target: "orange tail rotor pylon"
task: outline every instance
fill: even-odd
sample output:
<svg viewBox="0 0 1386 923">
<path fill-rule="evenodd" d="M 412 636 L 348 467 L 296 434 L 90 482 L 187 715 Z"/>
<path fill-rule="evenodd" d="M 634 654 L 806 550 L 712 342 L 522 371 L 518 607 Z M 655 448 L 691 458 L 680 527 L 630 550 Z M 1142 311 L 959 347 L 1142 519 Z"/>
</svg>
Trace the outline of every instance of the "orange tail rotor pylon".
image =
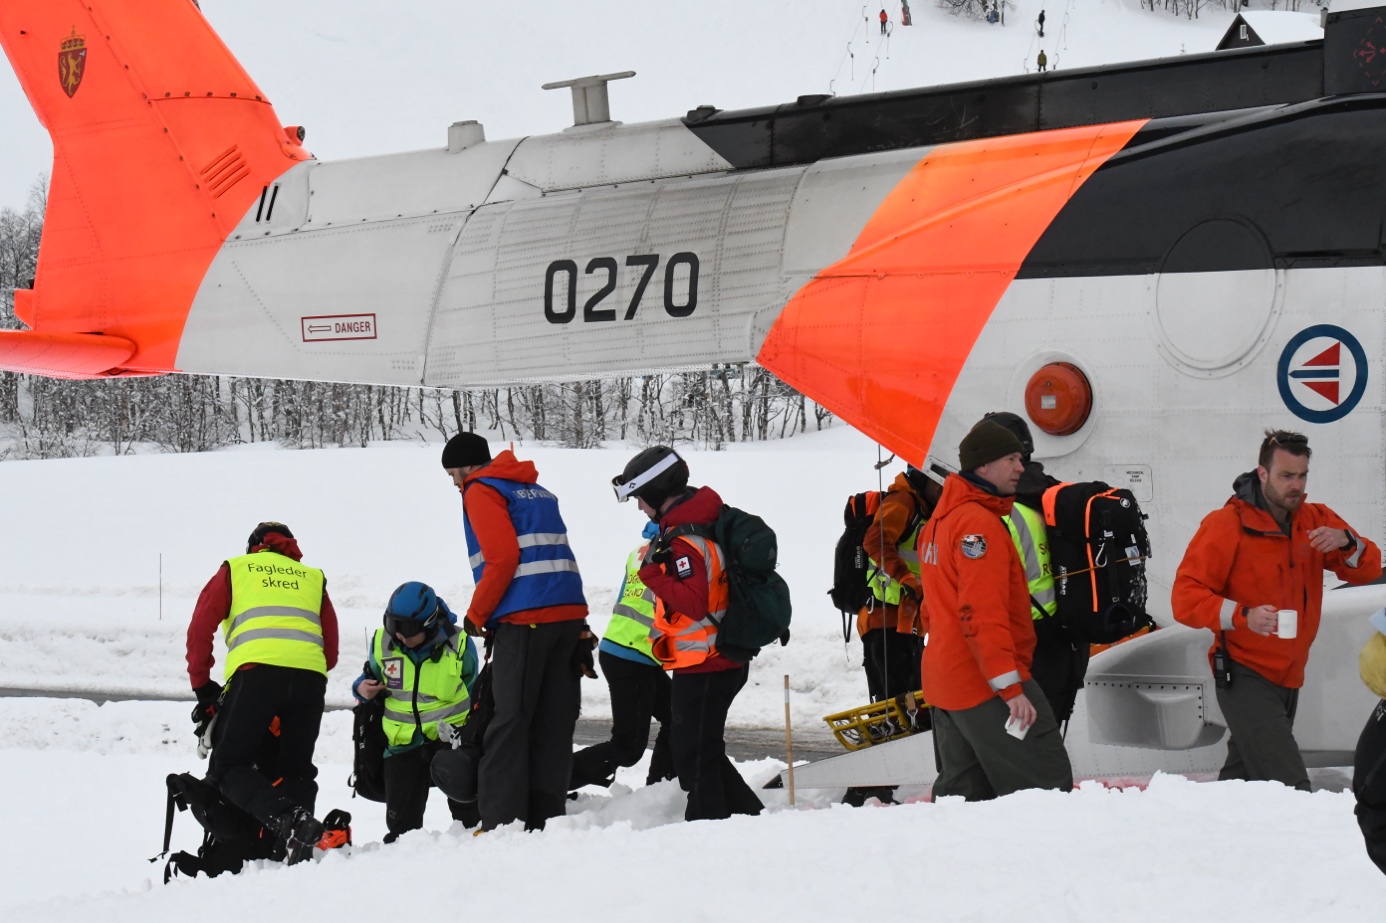
<svg viewBox="0 0 1386 923">
<path fill-rule="evenodd" d="M 73 377 L 174 371 L 179 342 L 195 294 L 216 253 L 267 184 L 310 155 L 285 132 L 270 104 L 190 0 L 11 0 L 0 5 L 0 44 L 53 143 L 54 158 L 35 288 L 17 293 L 17 311 L 33 332 L 11 332 L 0 345 L 0 369 Z M 58 369 L 53 358 L 57 349 L 67 350 Z M 133 346 L 123 359 L 118 342 Z"/>
</svg>

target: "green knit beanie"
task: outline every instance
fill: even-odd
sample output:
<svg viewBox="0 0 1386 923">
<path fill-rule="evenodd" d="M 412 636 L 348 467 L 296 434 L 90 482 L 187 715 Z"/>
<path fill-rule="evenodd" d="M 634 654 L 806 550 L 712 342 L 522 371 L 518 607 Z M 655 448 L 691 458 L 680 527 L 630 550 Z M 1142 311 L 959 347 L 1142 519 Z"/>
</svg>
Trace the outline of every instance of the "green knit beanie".
<svg viewBox="0 0 1386 923">
<path fill-rule="evenodd" d="M 981 466 L 1014 453 L 1024 454 L 1024 447 L 1018 438 L 1005 427 L 990 419 L 983 419 L 961 441 L 959 455 L 960 467 L 961 471 L 973 471 Z"/>
</svg>

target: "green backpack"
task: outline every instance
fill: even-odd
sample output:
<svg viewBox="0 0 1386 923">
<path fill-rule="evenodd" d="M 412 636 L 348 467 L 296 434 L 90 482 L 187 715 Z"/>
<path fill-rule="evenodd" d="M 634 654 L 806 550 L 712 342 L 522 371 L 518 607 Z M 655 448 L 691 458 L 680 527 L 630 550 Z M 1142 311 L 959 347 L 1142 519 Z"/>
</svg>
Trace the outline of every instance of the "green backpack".
<svg viewBox="0 0 1386 923">
<path fill-rule="evenodd" d="M 725 504 L 712 526 L 688 524 L 674 527 L 665 537 L 665 542 L 689 533 L 715 541 L 722 551 L 728 587 L 728 607 L 718 629 L 717 649 L 729 659 L 748 663 L 761 649 L 777 640 L 784 646 L 788 643 L 792 608 L 788 585 L 775 570 L 777 562 L 777 541 L 774 531 L 759 517 Z"/>
</svg>

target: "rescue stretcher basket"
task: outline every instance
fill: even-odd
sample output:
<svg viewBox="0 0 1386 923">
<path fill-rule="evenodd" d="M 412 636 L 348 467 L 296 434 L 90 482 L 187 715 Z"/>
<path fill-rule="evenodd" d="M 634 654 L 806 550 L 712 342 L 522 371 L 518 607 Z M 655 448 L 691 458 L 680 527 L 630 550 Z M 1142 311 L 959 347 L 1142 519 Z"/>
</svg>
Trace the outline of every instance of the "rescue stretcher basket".
<svg viewBox="0 0 1386 923">
<path fill-rule="evenodd" d="M 849 751 L 855 751 L 932 729 L 931 708 L 924 700 L 922 691 L 916 691 L 826 716 L 822 719 L 829 725 L 838 741 Z"/>
</svg>

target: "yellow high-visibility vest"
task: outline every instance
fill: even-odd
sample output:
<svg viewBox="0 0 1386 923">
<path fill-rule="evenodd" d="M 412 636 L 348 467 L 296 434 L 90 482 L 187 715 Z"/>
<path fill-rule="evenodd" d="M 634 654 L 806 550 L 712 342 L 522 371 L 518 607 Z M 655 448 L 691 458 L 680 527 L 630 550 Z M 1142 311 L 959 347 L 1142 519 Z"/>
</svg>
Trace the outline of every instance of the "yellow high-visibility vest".
<svg viewBox="0 0 1386 923">
<path fill-rule="evenodd" d="M 1031 603 L 1032 618 L 1036 621 L 1053 616 L 1057 610 L 1057 600 L 1046 528 L 1041 513 L 1018 502 L 1013 504 L 1012 511 L 1005 522 L 1025 568 Z"/>
<path fill-rule="evenodd" d="M 387 695 L 382 716 L 382 729 L 391 748 L 398 748 L 411 744 L 417 728 L 429 740 L 439 740 L 439 722 L 455 726 L 464 725 L 469 718 L 471 707 L 469 692 L 463 677 L 466 638 L 462 637 L 444 645 L 437 658 L 430 657 L 417 665 L 395 639 L 386 639 L 384 629 L 377 629 L 372 644 L 374 660 L 381 666 Z"/>
<path fill-rule="evenodd" d="M 322 571 L 302 564 L 288 557 L 268 550 L 229 559 L 232 599 L 229 614 L 221 625 L 228 649 L 224 673 L 228 681 L 237 669 L 248 663 L 284 666 L 327 674 L 321 619 L 321 610 L 325 579 Z"/>
<path fill-rule="evenodd" d="M 612 611 L 612 616 L 604 636 L 605 640 L 635 651 L 647 657 L 654 663 L 658 662 L 652 651 L 653 636 L 659 633 L 653 628 L 656 603 L 654 593 L 639 579 L 639 571 L 648 545 L 643 545 L 629 556 L 621 595 Z"/>
</svg>

